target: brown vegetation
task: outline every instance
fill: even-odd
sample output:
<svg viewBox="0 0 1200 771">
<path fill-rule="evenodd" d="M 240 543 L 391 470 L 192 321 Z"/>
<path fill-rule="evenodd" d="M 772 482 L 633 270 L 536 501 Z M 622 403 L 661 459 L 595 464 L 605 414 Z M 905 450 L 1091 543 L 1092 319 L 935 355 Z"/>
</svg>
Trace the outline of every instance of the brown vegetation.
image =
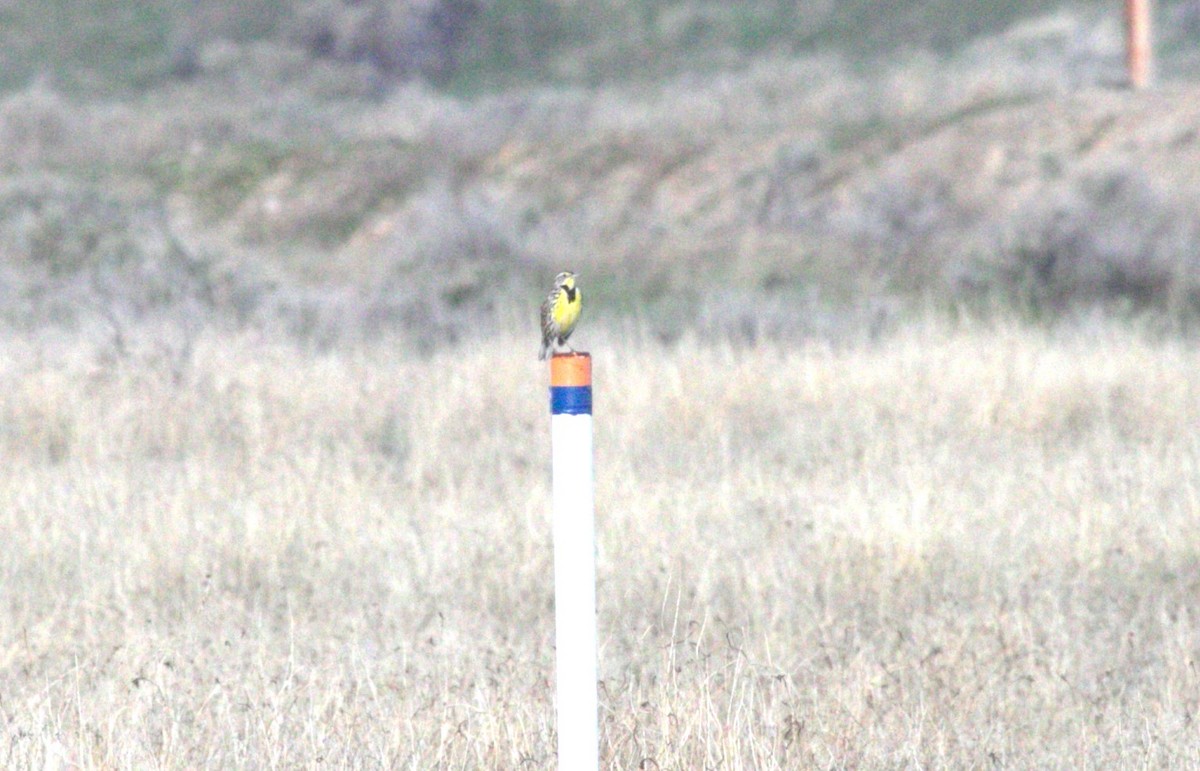
<svg viewBox="0 0 1200 771">
<path fill-rule="evenodd" d="M 1200 706 L 1200 627 L 1190 605 L 1200 579 L 1196 425 L 1200 409 L 1192 347 L 1102 323 L 1047 334 L 1005 326 L 955 332 L 920 327 L 867 346 L 734 349 L 689 341 L 668 350 L 595 329 L 603 751 L 606 768 L 932 767 L 1190 766 L 1198 763 L 1193 721 Z M 133 344 L 115 360 L 106 346 L 6 340 L 0 370 L 0 509 L 8 539 L 0 565 L 8 603 L 0 637 L 4 766 L 554 767 L 551 575 L 545 391 L 527 334 L 494 336 L 420 360 L 395 340 L 320 355 L 252 336 L 203 332 L 185 358 Z"/>
</svg>

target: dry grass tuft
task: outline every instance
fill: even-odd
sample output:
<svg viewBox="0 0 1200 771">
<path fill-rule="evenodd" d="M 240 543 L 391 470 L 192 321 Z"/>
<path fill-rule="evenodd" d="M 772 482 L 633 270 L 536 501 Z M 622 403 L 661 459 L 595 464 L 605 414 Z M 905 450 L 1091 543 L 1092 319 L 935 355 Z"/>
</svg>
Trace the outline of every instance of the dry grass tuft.
<svg viewBox="0 0 1200 771">
<path fill-rule="evenodd" d="M 981 329 L 910 326 L 872 345 L 733 348 L 684 339 L 670 349 L 597 331 L 597 444 L 603 749 L 606 767 L 743 768 L 946 766 L 1193 766 L 1199 763 L 1192 722 L 1200 703 L 1200 625 L 1190 606 L 1200 582 L 1198 355 L 1185 340 L 1151 338 L 1105 322 L 1047 332 L 1002 325 Z M 553 767 L 554 758 L 547 424 L 542 376 L 527 339 L 505 334 L 421 359 L 396 339 L 318 354 L 257 335 L 208 331 L 194 339 L 185 364 L 131 344 L 122 356 L 81 339 L 8 337 L 0 357 L 0 527 L 10 536 L 0 564 L 7 599 L 0 625 L 0 719 L 6 731 L 3 766 Z"/>
</svg>

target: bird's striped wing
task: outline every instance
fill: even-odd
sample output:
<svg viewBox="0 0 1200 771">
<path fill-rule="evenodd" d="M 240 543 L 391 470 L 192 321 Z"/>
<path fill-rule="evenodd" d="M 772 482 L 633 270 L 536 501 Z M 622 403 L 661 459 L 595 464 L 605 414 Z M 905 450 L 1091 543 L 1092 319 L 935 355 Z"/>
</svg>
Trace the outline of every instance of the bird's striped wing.
<svg viewBox="0 0 1200 771">
<path fill-rule="evenodd" d="M 557 336 L 558 326 L 554 318 L 554 309 L 556 301 L 561 290 L 555 287 L 548 295 L 541 307 L 541 320 L 543 339 L 547 344 Z"/>
</svg>

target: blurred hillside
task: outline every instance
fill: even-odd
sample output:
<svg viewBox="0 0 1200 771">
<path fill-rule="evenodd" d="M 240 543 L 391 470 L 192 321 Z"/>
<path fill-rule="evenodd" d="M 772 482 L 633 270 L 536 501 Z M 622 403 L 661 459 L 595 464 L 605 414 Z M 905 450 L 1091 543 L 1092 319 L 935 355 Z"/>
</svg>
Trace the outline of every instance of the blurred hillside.
<svg viewBox="0 0 1200 771">
<path fill-rule="evenodd" d="M 18 88 L 37 75 L 50 72 L 74 89 L 88 93 L 134 91 L 155 85 L 165 73 L 194 73 L 204 48 L 222 40 L 238 44 L 272 41 L 305 49 L 318 57 L 372 63 L 394 75 L 420 71 L 469 92 L 498 84 L 553 82 L 591 85 L 740 65 L 765 51 L 785 55 L 835 48 L 857 59 L 874 59 L 903 49 L 951 53 L 973 38 L 1000 33 L 1016 22 L 1059 8 L 1045 0 L 1011 0 L 999 3 L 945 0 L 884 4 L 861 0 L 798 2 L 763 0 L 734 4 L 701 0 L 466 0 L 172 0 L 150 6 L 125 0 L 100 0 L 84 4 L 55 0 L 43 3 L 10 0 L 0 5 L 0 88 Z M 1111 4 L 1093 1 L 1076 7 L 1108 11 Z M 427 63 L 441 57 L 442 67 Z"/>
<path fill-rule="evenodd" d="M 1122 24 L 1116 4 L 1013 2 L 836 3 L 495 0 L 173 2 L 149 7 L 123 0 L 35 3 L 0 3 L 0 314 L 15 326 L 97 323 L 115 330 L 155 316 L 273 324 L 324 341 L 402 326 L 430 342 L 459 334 L 463 318 L 523 320 L 546 277 L 565 265 L 584 273 L 599 316 L 637 316 L 670 337 L 681 320 L 704 332 L 748 339 L 877 328 L 915 307 L 1012 307 L 1041 317 L 1096 303 L 1123 313 L 1155 307 L 1183 319 L 1199 308 L 1200 139 L 1197 134 L 1200 11 L 1194 2 L 1158 3 L 1159 86 L 1144 94 L 1122 88 Z"/>
</svg>

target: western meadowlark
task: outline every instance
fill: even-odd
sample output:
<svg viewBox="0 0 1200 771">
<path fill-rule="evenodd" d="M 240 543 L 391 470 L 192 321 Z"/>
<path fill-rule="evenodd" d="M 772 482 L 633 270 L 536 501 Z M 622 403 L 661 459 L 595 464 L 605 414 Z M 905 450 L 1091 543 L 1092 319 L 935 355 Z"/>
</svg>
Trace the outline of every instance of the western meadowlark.
<svg viewBox="0 0 1200 771">
<path fill-rule="evenodd" d="M 539 356 L 539 360 L 544 360 L 549 352 L 558 345 L 564 345 L 576 326 L 582 308 L 582 293 L 576 283 L 575 273 L 567 271 L 558 274 L 554 281 L 554 286 L 541 306 L 542 347 Z M 575 349 L 568 347 L 573 353 Z"/>
</svg>

